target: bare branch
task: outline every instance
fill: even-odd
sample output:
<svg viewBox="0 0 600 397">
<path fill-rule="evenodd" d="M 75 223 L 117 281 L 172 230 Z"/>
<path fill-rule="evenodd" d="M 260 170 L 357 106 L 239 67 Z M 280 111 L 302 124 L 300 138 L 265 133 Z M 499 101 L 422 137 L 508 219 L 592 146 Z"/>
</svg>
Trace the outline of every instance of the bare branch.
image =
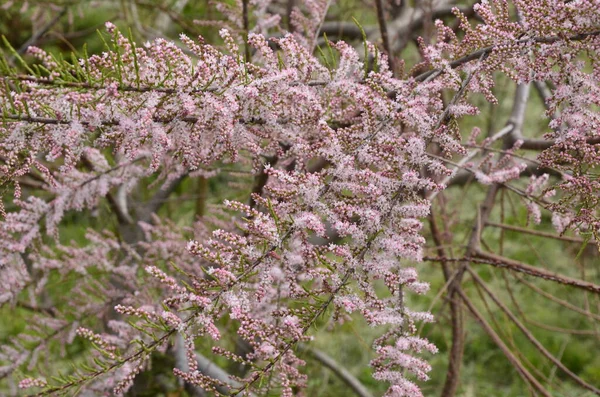
<svg viewBox="0 0 600 397">
<path fill-rule="evenodd" d="M 474 258 L 470 258 L 469 261 L 476 263 L 488 264 L 496 267 L 503 268 L 551 281 L 557 282 L 563 284 L 590 291 L 595 293 L 600 294 L 600 285 L 598 285 L 585 281 L 568 277 L 560 274 L 536 267 L 520 262 L 501 256 L 485 252 L 479 250 L 474 253 L 476 257 L 485 260 L 481 261 L 478 261 Z"/>
<path fill-rule="evenodd" d="M 537 293 L 545 297 L 562 306 L 586 316 L 597 321 L 600 321 L 600 315 L 587 311 L 576 306 L 564 300 L 558 298 L 554 295 L 545 291 L 526 280 L 522 277 L 515 275 L 518 281 L 524 284 L 531 289 Z"/>
<path fill-rule="evenodd" d="M 600 396 L 600 389 L 590 385 L 570 370 L 559 360 L 550 353 L 505 305 L 496 297 L 481 278 L 468 265 L 467 270 L 473 278 L 496 304 L 510 319 L 521 331 L 532 344 L 549 360 L 557 367 L 574 380 L 578 385 Z"/>
<path fill-rule="evenodd" d="M 242 0 L 242 18 L 244 34 L 245 35 L 244 46 L 245 61 L 249 63 L 251 59 L 250 48 L 248 42 L 249 27 L 249 23 L 248 10 L 249 0 Z"/>
<path fill-rule="evenodd" d="M 18 54 L 21 55 L 25 53 L 29 47 L 35 45 L 41 37 L 45 35 L 54 25 L 58 23 L 61 18 L 67 13 L 68 7 L 65 6 L 45 25 L 32 35 L 26 42 L 21 45 L 17 51 Z M 10 63 L 14 62 L 14 56 L 9 59 Z"/>
<path fill-rule="evenodd" d="M 442 397 L 447 397 L 455 395 L 460 379 L 460 371 L 464 346 L 464 325 L 462 311 L 458 299 L 449 299 L 450 309 L 450 317 L 452 328 L 452 345 L 444 386 L 442 392 Z M 437 247 L 438 255 L 443 259 L 441 262 L 443 272 L 446 283 L 446 287 L 450 286 L 459 272 L 451 272 L 449 265 L 444 259 L 447 255 L 442 245 L 442 241 L 434 214 L 430 214 L 428 218 L 432 237 Z"/>
<path fill-rule="evenodd" d="M 462 290 L 458 290 L 458 293 L 469 310 L 482 327 L 487 334 L 502 351 L 510 362 L 525 381 L 531 385 L 541 394 L 546 397 L 553 397 L 543 386 L 523 365 L 510 349 L 506 345 L 498 334 L 492 328 L 475 307 L 471 301 Z"/>
<path fill-rule="evenodd" d="M 394 59 L 394 55 L 391 49 L 390 42 L 388 34 L 388 30 L 384 13 L 383 5 L 382 0 L 375 0 L 376 9 L 377 13 L 377 18 L 383 45 L 384 50 L 388 58 L 389 67 L 393 74 L 396 72 L 395 64 Z"/>
<path fill-rule="evenodd" d="M 600 294 L 600 286 L 592 283 L 572 278 L 542 269 L 501 256 L 481 251 L 476 251 L 474 256 L 467 256 L 459 258 L 424 257 L 422 261 L 435 262 L 466 262 L 491 265 L 500 268 L 505 268 L 517 272 L 571 286 Z"/>
<path fill-rule="evenodd" d="M 345 368 L 335 361 L 335 360 L 325 353 L 321 351 L 303 344 L 299 344 L 297 348 L 307 353 L 314 359 L 324 366 L 328 368 L 348 386 L 349 386 L 356 395 L 360 397 L 373 397 L 373 396 L 364 385 Z"/>
<path fill-rule="evenodd" d="M 500 228 L 517 232 L 522 233 L 529 234 L 541 237 L 554 239 L 567 242 L 578 243 L 598 244 L 597 240 L 591 240 L 587 241 L 582 238 L 578 237 L 561 236 L 556 234 L 539 231 L 512 225 L 502 224 L 487 221 L 487 225 L 490 226 Z"/>
</svg>

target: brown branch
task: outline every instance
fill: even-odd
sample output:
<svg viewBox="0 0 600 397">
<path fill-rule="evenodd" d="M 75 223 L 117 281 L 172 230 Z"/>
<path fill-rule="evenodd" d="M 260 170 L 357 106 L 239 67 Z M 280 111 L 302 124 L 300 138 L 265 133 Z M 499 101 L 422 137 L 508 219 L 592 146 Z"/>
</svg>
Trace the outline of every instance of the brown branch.
<svg viewBox="0 0 600 397">
<path fill-rule="evenodd" d="M 519 84 L 515 95 L 516 99 L 513 108 L 513 112 L 508 122 L 515 125 L 515 127 L 505 142 L 505 148 L 511 148 L 518 140 L 522 141 L 520 149 L 540 151 L 548 149 L 556 143 L 552 140 L 549 140 L 523 137 L 522 132 L 522 126 L 523 114 L 526 108 L 530 84 Z M 595 144 L 600 143 L 600 137 L 586 139 L 588 144 Z M 515 117 L 515 113 L 516 111 L 521 113 L 521 115 Z M 518 120 L 522 120 L 519 123 Z"/>
<path fill-rule="evenodd" d="M 504 149 L 510 149 L 519 138 L 521 137 L 524 118 L 529 98 L 530 88 L 530 84 L 518 84 L 515 91 L 513 105 L 507 125 L 512 125 L 513 127 L 508 135 L 504 136 Z"/>
<path fill-rule="evenodd" d="M 248 64 L 251 60 L 250 47 L 248 43 L 249 27 L 248 6 L 249 0 L 242 0 L 242 18 L 244 34 L 244 46 L 245 60 Z"/>
<path fill-rule="evenodd" d="M 586 281 L 572 278 L 556 273 L 520 262 L 507 258 L 490 253 L 480 251 L 476 251 L 476 256 L 488 260 L 488 264 L 498 267 L 508 268 L 510 270 L 526 274 L 567 285 L 568 285 L 600 294 L 600 286 Z"/>
<path fill-rule="evenodd" d="M 479 248 L 480 235 L 483 227 L 492 210 L 494 201 L 499 187 L 496 183 L 489 187 L 488 192 L 484 201 L 480 207 L 471 230 L 471 235 L 466 250 L 466 256 L 469 256 Z M 448 372 L 442 393 L 442 397 L 451 397 L 455 395 L 458 387 L 458 380 L 452 378 L 460 376 L 460 366 L 464 351 L 464 342 L 461 335 L 453 335 L 453 341 L 450 352 L 450 363 L 454 362 L 453 372 Z M 462 294 L 461 283 L 466 267 L 466 263 L 463 263 L 455 273 L 453 280 L 448 289 L 448 300 L 456 300 L 456 294 Z"/>
<path fill-rule="evenodd" d="M 393 75 L 396 71 L 393 53 L 391 49 L 387 26 L 383 7 L 382 0 L 375 0 L 378 24 L 383 44 L 384 51 L 388 57 L 388 63 Z"/>
<path fill-rule="evenodd" d="M 536 159 L 517 154 L 512 151 L 501 149 L 499 149 L 487 146 L 484 149 L 479 146 L 466 143 L 462 145 L 469 148 L 481 148 L 482 150 L 500 153 L 509 155 L 513 158 L 520 159 L 528 163 L 529 168 L 522 172 L 525 173 L 531 173 L 528 175 L 540 175 L 546 173 L 552 176 L 563 178 L 566 173 L 559 170 L 555 168 L 551 168 L 543 166 L 541 162 Z M 514 140 L 511 140 L 507 143 L 512 144 Z M 535 166 L 538 168 L 533 168 Z"/>
<path fill-rule="evenodd" d="M 462 311 L 460 304 L 457 299 L 449 299 L 450 309 L 450 319 L 452 328 L 452 344 L 446 376 L 442 394 L 443 397 L 454 396 L 458 387 L 460 380 L 460 371 L 462 360 L 462 355 L 464 348 L 464 331 Z M 428 218 L 432 237 L 437 247 L 438 254 L 442 259 L 441 264 L 445 280 L 448 287 L 454 282 L 454 277 L 459 273 L 452 273 L 447 261 L 445 260 L 447 256 L 445 251 L 442 247 L 442 241 L 438 227 L 434 215 L 430 214 Z"/>
<path fill-rule="evenodd" d="M 464 80 L 463 80 L 459 89 L 452 98 L 442 113 L 438 121 L 433 129 L 436 130 L 444 123 L 446 123 L 449 119 L 450 112 L 453 106 L 457 104 L 464 94 L 466 90 L 474 75 L 473 71 L 469 71 L 466 76 Z M 486 59 L 488 55 L 484 53 L 479 57 L 478 62 L 478 66 Z"/>
<path fill-rule="evenodd" d="M 151 199 L 147 201 L 145 205 L 138 211 L 137 218 L 137 222 L 150 222 L 152 215 L 157 212 L 167 199 L 174 191 L 179 185 L 189 174 L 185 173 L 173 180 L 165 186 L 161 188 L 153 195 Z"/>
<path fill-rule="evenodd" d="M 450 397 L 454 396 L 458 387 L 460 376 L 460 368 L 462 361 L 464 350 L 462 315 L 459 305 L 451 308 L 453 328 L 452 338 L 453 338 L 450 354 L 450 358 L 448 370 L 442 394 L 443 397 Z M 461 290 L 462 277 L 464 273 L 464 265 L 462 265 L 453 275 L 445 274 L 446 280 L 452 280 L 448 287 L 448 298 L 450 302 L 456 301 L 456 293 Z M 449 110 L 452 105 L 456 104 L 466 89 L 472 78 L 473 73 L 469 72 L 458 91 L 453 97 L 439 119 L 435 129 L 439 128 L 447 119 Z M 492 205 L 489 202 L 491 193 L 491 202 L 493 203 L 497 188 L 497 185 L 492 185 L 488 192 L 488 196 L 483 205 Z M 474 241 L 472 237 L 468 245 L 466 255 L 470 255 L 472 250 L 477 249 L 478 245 L 474 245 Z M 480 64 L 488 55 L 483 53 L 479 59 Z M 485 213 L 485 220 L 490 212 L 482 206 L 482 209 Z M 474 228 L 481 224 L 476 220 Z M 435 232 L 435 222 L 432 229 Z M 435 244 L 440 245 L 441 241 Z"/>
<path fill-rule="evenodd" d="M 520 233 L 524 233 L 532 235 L 541 237 L 554 239 L 567 242 L 578 243 L 586 243 L 593 244 L 597 245 L 599 243 L 595 240 L 591 240 L 587 241 L 583 238 L 575 237 L 563 236 L 551 233 L 544 232 L 506 224 L 502 224 L 488 221 L 486 225 L 499 228 L 506 230 L 515 231 Z"/>
<path fill-rule="evenodd" d="M 466 262 L 491 265 L 500 268 L 505 268 L 513 271 L 530 275 L 536 277 L 590 291 L 596 293 L 600 293 L 600 286 L 592 283 L 572 278 L 542 269 L 520 262 L 507 258 L 478 250 L 473 257 L 467 256 L 460 258 L 423 257 L 423 261 L 439 262 L 443 261 Z"/>
<path fill-rule="evenodd" d="M 497 297 L 487 286 L 477 273 L 473 271 L 469 266 L 467 270 L 474 279 L 494 302 L 510 319 L 521 331 L 530 342 L 549 360 L 557 367 L 570 377 L 580 386 L 600 396 L 600 389 L 590 385 L 570 370 L 559 360 L 546 349 L 535 337 L 504 304 Z"/>
<path fill-rule="evenodd" d="M 553 140 L 537 139 L 531 139 L 519 137 L 523 142 L 520 148 L 524 150 L 541 151 L 546 150 L 550 148 L 556 144 Z M 588 138 L 585 142 L 590 145 L 595 145 L 600 143 L 600 137 L 595 137 L 593 138 Z"/>
<path fill-rule="evenodd" d="M 541 323 L 537 321 L 526 318 L 525 322 L 539 328 L 549 331 L 558 333 L 562 333 L 572 335 L 597 336 L 597 332 L 594 330 L 586 330 L 563 328 L 549 325 Z"/>
<path fill-rule="evenodd" d="M 507 258 L 489 253 L 477 251 L 474 256 L 458 258 L 423 257 L 423 261 L 432 262 L 440 262 L 444 261 L 451 262 L 467 262 L 481 264 L 491 265 L 495 267 L 502 268 L 517 272 L 526 274 L 531 276 L 586 290 L 600 294 L 600 286 L 592 283 L 572 278 L 542 269 Z"/>
<path fill-rule="evenodd" d="M 458 177 L 458 181 L 457 184 L 466 184 L 471 179 L 470 177 L 473 171 L 465 167 L 467 163 L 477 156 L 477 155 L 482 149 L 481 147 L 477 147 L 464 157 L 457 163 L 453 164 L 455 168 L 452 174 L 445 177 L 440 183 L 443 185 L 448 185 Z M 506 134 L 510 134 L 514 127 L 513 125 L 509 124 L 503 128 L 498 132 L 489 138 L 489 142 L 490 144 L 502 138 L 503 139 Z M 445 162 L 452 164 L 452 162 L 445 158 L 428 153 L 428 155 Z M 427 197 L 431 200 L 436 197 L 439 191 L 434 191 Z M 463 171 L 461 175 L 460 171 Z"/>
<path fill-rule="evenodd" d="M 496 196 L 499 189 L 499 184 L 492 184 L 489 188 L 483 203 L 481 205 L 472 228 L 470 238 L 467 246 L 466 255 L 464 256 L 470 256 L 479 251 L 480 246 L 481 234 L 493 209 Z"/>
<path fill-rule="evenodd" d="M 114 194 L 108 193 L 106 197 L 112 211 L 116 214 L 119 225 L 129 225 L 134 223 L 133 219 L 130 215 L 127 210 L 126 201 L 123 200 L 121 195 L 118 199 Z"/>
<path fill-rule="evenodd" d="M 462 290 L 458 290 L 458 293 L 471 313 L 480 324 L 484 330 L 505 355 L 510 362 L 525 381 L 535 388 L 541 394 L 546 397 L 553 397 L 543 386 L 523 365 L 507 346 L 500 337 L 483 317 L 475 307 L 471 301 Z"/>
<path fill-rule="evenodd" d="M 177 19 L 172 16 L 175 15 L 181 15 L 183 10 L 186 6 L 190 0 L 176 0 L 165 12 L 164 8 L 161 13 L 157 17 L 155 20 L 153 29 L 163 34 L 165 36 L 169 26 L 169 22 L 173 22 L 177 23 Z M 135 24 L 137 26 L 141 25 L 140 21 L 136 19 Z M 188 26 L 181 24 L 182 28 L 186 29 Z"/>
<path fill-rule="evenodd" d="M 515 275 L 518 281 L 524 284 L 531 289 L 537 293 L 558 304 L 568 309 L 572 310 L 588 317 L 597 321 L 600 321 L 600 315 L 587 311 L 579 307 L 574 305 L 567 301 L 561 299 L 545 291 L 519 276 Z"/>
</svg>

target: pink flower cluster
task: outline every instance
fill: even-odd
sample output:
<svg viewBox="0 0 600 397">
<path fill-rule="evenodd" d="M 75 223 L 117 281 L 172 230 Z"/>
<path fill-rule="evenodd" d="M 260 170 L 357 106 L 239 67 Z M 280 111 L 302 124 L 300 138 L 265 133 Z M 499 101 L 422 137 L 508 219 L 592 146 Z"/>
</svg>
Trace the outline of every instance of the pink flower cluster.
<svg viewBox="0 0 600 397">
<path fill-rule="evenodd" d="M 428 71 L 418 77 L 396 78 L 378 48 L 366 43 L 364 55 L 345 42 L 330 43 L 331 53 L 316 57 L 313 50 L 329 1 L 311 1 L 290 15 L 297 31 L 272 40 L 277 50 L 260 34 L 248 32 L 248 42 L 256 52 L 254 63 L 244 59 L 234 34 L 220 30 L 227 51 L 181 35 L 182 47 L 161 38 L 139 47 L 108 22 L 109 50 L 74 63 L 59 62 L 39 48 L 29 50 L 50 72 L 27 75 L 11 73 L 1 79 L 19 89 L 0 91 L 0 109 L 5 120 L 0 124 L 0 172 L 16 191 L 11 210 L 0 220 L 0 303 L 15 302 L 26 288 L 39 294 L 53 275 L 79 274 L 84 281 L 73 287 L 70 299 L 80 304 L 70 314 L 53 313 L 46 326 L 66 346 L 77 335 L 93 343 L 97 350 L 95 366 L 80 377 L 65 384 L 125 394 L 156 350 L 176 349 L 168 342 L 176 335 L 184 339 L 173 374 L 186 382 L 213 393 L 226 388 L 232 395 L 278 389 L 286 396 L 307 383 L 294 347 L 311 339 L 310 330 L 329 316 L 342 323 L 351 312 L 362 316 L 371 325 L 391 329 L 375 342 L 374 378 L 389 383 L 388 396 L 422 396 L 412 377 L 424 382 L 431 367 L 419 354 L 437 352 L 435 346 L 416 335 L 416 323 L 433 321 L 431 314 L 406 308 L 406 293 L 426 294 L 428 287 L 409 263 L 422 261 L 424 243 L 421 219 L 430 215 L 428 194 L 445 188 L 440 179 L 451 174 L 451 156 L 467 156 L 455 119 L 478 112 L 467 100 L 466 93 L 481 93 L 492 101 L 493 74 L 500 70 L 522 84 L 538 79 L 553 81 L 556 89 L 549 101 L 550 111 L 561 110 L 548 136 L 557 142 L 542 157 L 542 162 L 574 173 L 560 187 L 575 197 L 591 197 L 598 204 L 598 182 L 575 172 L 581 164 L 598 165 L 600 156 L 589 140 L 597 138 L 598 114 L 589 109 L 599 104 L 598 62 L 591 73 L 574 60 L 581 50 L 596 52 L 600 42 L 591 32 L 598 24 L 597 2 L 580 0 L 571 2 L 515 1 L 521 21 L 512 20 L 506 1 L 483 2 L 475 7 L 484 22 L 474 27 L 456 10 L 466 35 L 461 39 L 438 21 L 438 40 L 432 45 L 420 44 Z M 251 170 L 262 183 L 253 193 L 249 205 L 232 200 L 188 230 L 138 209 L 129 209 L 120 199 L 143 181 L 154 177 L 159 197 L 186 175 L 205 175 L 232 162 Z M 70 211 L 97 210 L 104 197 L 119 217 L 120 233 L 88 231 L 85 246 L 60 241 L 60 223 Z M 518 177 L 526 166 L 512 156 L 524 141 L 516 140 L 498 161 L 493 153 L 471 168 L 480 184 L 503 184 Z M 232 384 L 201 371 L 195 354 L 199 346 L 247 368 Z M 557 215 L 553 222 L 563 230 L 572 221 L 598 229 L 597 207 L 576 214 Z M 13 362 L 7 372 L 37 359 L 17 342 L 20 348 L 4 347 L 0 358 Z M 216 344 L 232 330 L 245 349 L 232 351 Z M 547 178 L 532 179 L 527 195 L 550 197 L 542 188 Z M 90 316 L 105 323 L 110 333 L 97 334 L 77 324 L 92 323 Z M 53 388 L 41 380 L 25 379 L 20 386 Z M 47 340 L 38 335 L 34 352 L 48 347 Z M 31 174 L 43 195 L 30 194 Z M 530 205 L 535 223 L 540 221 L 539 207 Z M 443 157 L 430 155 L 431 146 L 439 147 Z M 442 93 L 457 93 L 448 104 Z M 240 28 L 245 22 L 231 19 Z"/>
</svg>

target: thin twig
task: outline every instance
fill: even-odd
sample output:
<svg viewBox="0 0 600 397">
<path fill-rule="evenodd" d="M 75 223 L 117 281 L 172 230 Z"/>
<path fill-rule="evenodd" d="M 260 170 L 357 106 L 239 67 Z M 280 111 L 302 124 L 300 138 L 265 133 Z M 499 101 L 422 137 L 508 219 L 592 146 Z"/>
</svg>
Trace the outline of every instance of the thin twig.
<svg viewBox="0 0 600 397">
<path fill-rule="evenodd" d="M 248 41 L 249 29 L 249 25 L 248 6 L 249 0 L 242 0 L 242 17 L 244 36 L 244 44 L 245 62 L 249 63 L 251 59 L 250 48 Z"/>
<path fill-rule="evenodd" d="M 576 312 L 600 322 L 600 315 L 587 311 L 579 307 L 574 305 L 569 302 L 556 297 L 555 295 L 547 292 L 538 287 L 532 283 L 517 275 L 515 275 L 518 281 L 522 283 L 531 289 L 535 292 L 560 305 L 568 309 Z"/>
<path fill-rule="evenodd" d="M 523 379 L 545 397 L 552 397 L 551 393 L 547 391 L 539 381 L 529 372 L 512 352 L 475 307 L 471 301 L 462 290 L 458 290 L 458 293 L 471 313 L 480 324 L 484 330 L 505 355 Z"/>
<path fill-rule="evenodd" d="M 466 262 L 491 265 L 500 268 L 504 268 L 521 273 L 566 285 L 586 290 L 600 294 L 600 286 L 592 283 L 572 278 L 542 269 L 520 262 L 508 258 L 485 252 L 479 250 L 475 252 L 475 256 L 467 256 L 460 258 L 452 258 L 424 257 L 423 260 L 433 262 L 451 261 L 456 262 Z"/>
<path fill-rule="evenodd" d="M 388 57 L 388 61 L 390 69 L 394 75 L 396 71 L 394 59 L 394 56 L 391 49 L 387 26 L 384 11 L 382 0 L 374 0 L 376 5 L 377 17 L 379 28 L 383 44 L 384 51 Z"/>
<path fill-rule="evenodd" d="M 549 360 L 557 367 L 570 377 L 579 385 L 595 394 L 600 395 L 600 390 L 586 382 L 569 369 L 559 360 L 546 349 L 535 337 L 504 304 L 497 297 L 487 286 L 477 273 L 475 272 L 468 266 L 467 270 L 474 279 L 494 302 L 510 319 L 521 331 L 530 342 Z"/>
<path fill-rule="evenodd" d="M 354 392 L 358 397 L 374 397 L 363 384 L 345 368 L 328 355 L 321 351 L 301 343 L 297 347 L 302 351 L 307 353 L 314 359 L 324 366 L 328 368 Z"/>
<path fill-rule="evenodd" d="M 541 237 L 554 239 L 567 242 L 578 243 L 585 243 L 597 245 L 599 243 L 595 240 L 591 239 L 587 241 L 585 239 L 577 237 L 563 236 L 557 234 L 544 232 L 521 227 L 506 224 L 502 224 L 488 221 L 486 225 L 490 226 L 512 231 L 528 234 Z"/>
<path fill-rule="evenodd" d="M 36 32 L 23 44 L 17 49 L 17 53 L 20 55 L 24 54 L 30 46 L 35 45 L 42 36 L 43 36 L 67 13 L 68 7 L 65 6 L 61 8 L 59 12 L 45 25 Z M 10 63 L 14 62 L 14 56 L 9 59 Z"/>
<path fill-rule="evenodd" d="M 462 312 L 460 304 L 457 299 L 449 299 L 450 309 L 450 316 L 452 336 L 452 344 L 446 376 L 442 394 L 443 397 L 453 396 L 456 392 L 460 379 L 460 369 L 462 361 L 462 354 L 464 343 L 464 328 Z M 438 247 L 437 250 L 438 254 L 442 259 L 441 263 L 444 276 L 446 282 L 443 289 L 440 291 L 434 300 L 435 301 L 442 292 L 449 289 L 454 283 L 456 278 L 460 273 L 451 271 L 448 262 L 443 259 L 448 257 L 443 247 L 442 249 L 442 241 L 433 212 L 428 218 L 432 237 L 435 243 Z"/>
</svg>

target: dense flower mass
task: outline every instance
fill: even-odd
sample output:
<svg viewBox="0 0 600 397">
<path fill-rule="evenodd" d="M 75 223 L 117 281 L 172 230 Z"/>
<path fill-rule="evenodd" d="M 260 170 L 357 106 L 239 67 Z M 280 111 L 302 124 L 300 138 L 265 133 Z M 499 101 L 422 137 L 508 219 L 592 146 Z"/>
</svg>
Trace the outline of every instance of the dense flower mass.
<svg viewBox="0 0 600 397">
<path fill-rule="evenodd" d="M 430 367 L 423 352 L 436 353 L 436 346 L 416 335 L 418 323 L 434 321 L 432 314 L 406 308 L 406 293 L 425 294 L 428 289 L 412 263 L 423 259 L 422 220 L 430 214 L 431 197 L 445 188 L 457 165 L 471 171 L 482 185 L 503 184 L 519 177 L 528 166 L 511 155 L 520 148 L 549 144 L 539 161 L 564 172 L 559 195 L 547 188 L 548 175 L 532 178 L 525 192 L 533 221 L 540 223 L 540 207 L 552 210 L 559 233 L 570 227 L 598 232 L 598 182 L 582 168 L 598 165 L 598 61 L 600 18 L 598 1 L 483 1 L 474 8 L 483 21 L 475 26 L 456 8 L 464 37 L 437 20 L 437 40 L 430 44 L 420 43 L 425 62 L 417 68 L 423 72 L 401 77 L 389 68 L 387 55 L 366 41 L 363 53 L 343 41 L 325 43 L 331 51 L 313 55 L 329 1 L 311 1 L 291 15 L 296 32 L 269 39 L 264 34 L 276 21 L 270 19 L 247 35 L 247 44 L 229 29 L 219 31 L 226 50 L 183 35 L 178 44 L 160 38 L 140 46 L 108 22 L 106 52 L 66 62 L 32 46 L 27 50 L 38 62 L 13 67 L 3 59 L 0 96 L 0 170 L 5 202 L 10 202 L 0 222 L 0 304 L 10 304 L 24 293 L 39 301 L 50 279 L 76 274 L 86 281 L 72 283 L 69 300 L 79 302 L 70 313 L 42 312 L 27 339 L 2 348 L 3 375 L 25 366 L 33 368 L 51 338 L 70 345 L 77 336 L 94 344 L 96 350 L 88 369 L 55 384 L 43 379 L 24 378 L 19 387 L 40 387 L 49 393 L 71 387 L 123 394 L 133 385 L 136 376 L 147 369 L 153 352 L 179 348 L 174 374 L 189 384 L 217 394 L 259 393 L 275 388 L 290 396 L 307 383 L 295 347 L 311 341 L 310 329 L 330 318 L 342 322 L 355 312 L 385 334 L 375 342 L 374 378 L 389 383 L 388 396 L 421 396 L 415 380 L 426 381 Z M 141 180 L 151 179 L 157 197 L 173 189 L 183 178 L 221 172 L 234 164 L 257 175 L 250 202 L 227 201 L 187 230 L 155 215 L 158 200 L 138 208 L 128 208 L 125 198 Z M 509 121 L 508 129 L 477 144 L 475 135 L 463 145 L 456 120 L 479 112 L 468 100 L 468 93 L 480 93 L 494 104 L 493 76 L 501 71 L 523 86 L 540 79 L 554 83 L 547 105 L 552 129 L 542 141 L 522 138 L 522 111 Z M 84 246 L 61 240 L 60 223 L 72 211 L 95 210 L 105 199 L 118 217 L 120 236 L 108 231 L 88 230 Z M 237 362 L 243 369 L 233 383 L 199 369 L 197 347 L 210 345 L 213 355 Z M 492 152 L 475 164 L 468 149 L 487 150 L 496 140 L 504 141 L 503 156 Z M 105 323 L 100 334 L 81 325 L 97 315 Z M 222 341 L 233 328 L 243 348 L 232 348 Z M 259 15 L 266 16 L 266 2 L 256 2 Z M 577 213 L 569 212 L 573 202 L 584 203 Z M 233 24 L 244 29 L 244 21 L 232 18 Z M 589 63 L 575 60 L 585 52 Z M 30 194 L 32 184 L 44 193 Z"/>
</svg>

